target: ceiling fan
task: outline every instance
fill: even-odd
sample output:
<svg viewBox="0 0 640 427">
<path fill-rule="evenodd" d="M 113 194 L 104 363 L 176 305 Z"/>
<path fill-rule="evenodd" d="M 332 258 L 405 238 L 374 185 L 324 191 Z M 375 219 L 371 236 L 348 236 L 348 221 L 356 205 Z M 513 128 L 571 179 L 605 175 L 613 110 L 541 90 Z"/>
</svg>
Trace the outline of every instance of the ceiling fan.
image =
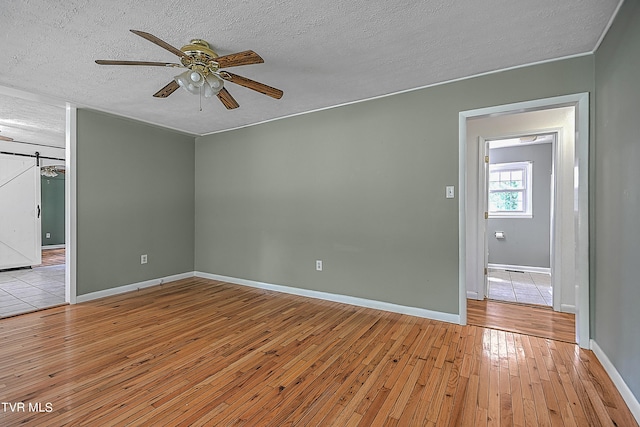
<svg viewBox="0 0 640 427">
<path fill-rule="evenodd" d="M 66 174 L 66 170 L 64 166 L 59 166 L 56 165 L 52 166 L 42 166 L 41 169 L 41 176 L 47 177 L 48 178 L 52 178 L 58 176 L 59 172 L 60 173 Z"/>
<path fill-rule="evenodd" d="M 234 109 L 239 107 L 238 103 L 224 87 L 224 82 L 228 81 L 253 90 L 279 100 L 283 94 L 281 90 L 247 78 L 228 72 L 221 69 L 237 66 L 263 63 L 264 61 L 258 54 L 251 50 L 221 56 L 217 55 L 206 41 L 199 39 L 192 39 L 190 43 L 178 49 L 149 33 L 137 30 L 129 30 L 135 34 L 165 49 L 179 57 L 181 63 L 173 63 L 142 61 L 105 60 L 95 60 L 98 65 L 127 65 L 173 67 L 187 69 L 152 96 L 165 99 L 180 87 L 193 94 L 203 95 L 206 99 L 216 95 L 227 109 Z"/>
</svg>

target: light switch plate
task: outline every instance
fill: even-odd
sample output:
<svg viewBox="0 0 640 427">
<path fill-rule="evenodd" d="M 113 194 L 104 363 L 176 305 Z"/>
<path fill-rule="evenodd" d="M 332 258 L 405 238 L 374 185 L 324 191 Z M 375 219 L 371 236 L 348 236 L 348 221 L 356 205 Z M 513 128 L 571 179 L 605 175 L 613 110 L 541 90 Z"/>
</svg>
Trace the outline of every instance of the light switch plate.
<svg viewBox="0 0 640 427">
<path fill-rule="evenodd" d="M 455 196 L 455 187 L 453 186 L 446 186 L 446 198 L 454 198 Z"/>
</svg>

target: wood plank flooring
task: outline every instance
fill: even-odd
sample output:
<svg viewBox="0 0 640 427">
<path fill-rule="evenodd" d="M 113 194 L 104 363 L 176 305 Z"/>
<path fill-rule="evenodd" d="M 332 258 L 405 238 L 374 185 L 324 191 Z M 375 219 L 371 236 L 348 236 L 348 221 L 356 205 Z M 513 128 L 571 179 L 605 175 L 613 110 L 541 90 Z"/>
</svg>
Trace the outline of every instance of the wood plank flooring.
<svg viewBox="0 0 640 427">
<path fill-rule="evenodd" d="M 473 326 L 464 326 L 194 278 L 126 294 L 0 320 L 0 401 L 40 408 L 42 412 L 0 410 L 0 426 L 29 425 L 151 426 L 166 425 L 203 426 L 508 426 L 638 426 L 593 353 L 569 343 Z"/>
<path fill-rule="evenodd" d="M 486 299 L 482 301 L 467 299 L 467 324 L 497 329 L 540 337 L 575 343 L 575 314 L 555 312 L 550 308 L 542 306 L 535 306 L 495 301 Z"/>
<path fill-rule="evenodd" d="M 42 249 L 42 260 L 40 266 L 45 266 L 60 265 L 65 264 L 65 248 L 60 248 L 56 249 Z"/>
</svg>

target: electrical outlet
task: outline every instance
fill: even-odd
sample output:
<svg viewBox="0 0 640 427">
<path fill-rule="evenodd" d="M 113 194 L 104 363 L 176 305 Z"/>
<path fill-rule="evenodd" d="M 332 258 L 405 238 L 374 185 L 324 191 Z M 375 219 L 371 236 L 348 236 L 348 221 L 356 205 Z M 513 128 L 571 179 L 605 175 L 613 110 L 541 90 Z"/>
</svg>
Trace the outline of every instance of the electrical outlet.
<svg viewBox="0 0 640 427">
<path fill-rule="evenodd" d="M 47 232 L 46 235 L 46 237 L 47 239 L 51 238 L 51 233 Z"/>
<path fill-rule="evenodd" d="M 323 269 L 323 261 L 321 260 L 316 260 L 316 271 L 322 271 Z"/>
<path fill-rule="evenodd" d="M 146 264 L 148 262 L 148 258 L 147 254 L 142 254 L 144 255 L 141 255 L 140 259 L 140 263 L 142 264 Z"/>
</svg>

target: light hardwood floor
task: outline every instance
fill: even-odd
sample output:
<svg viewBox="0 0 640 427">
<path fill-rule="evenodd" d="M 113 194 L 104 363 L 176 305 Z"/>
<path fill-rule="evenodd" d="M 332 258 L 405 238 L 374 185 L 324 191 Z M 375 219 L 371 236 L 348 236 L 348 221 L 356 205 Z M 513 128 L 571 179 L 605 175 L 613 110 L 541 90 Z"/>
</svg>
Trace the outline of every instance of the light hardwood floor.
<svg viewBox="0 0 640 427">
<path fill-rule="evenodd" d="M 65 248 L 60 248 L 56 249 L 42 249 L 42 260 L 40 266 L 47 266 L 60 265 L 65 264 Z"/>
<path fill-rule="evenodd" d="M 467 299 L 467 322 L 472 325 L 491 328 L 569 342 L 575 344 L 575 314 L 554 312 L 550 307 L 527 305 L 490 300 L 486 299 L 482 301 Z"/>
<path fill-rule="evenodd" d="M 526 426 L 562 425 L 573 426 L 637 426 L 630 413 L 593 353 L 568 343 L 478 327 L 458 325 L 194 278 L 73 306 L 64 306 L 0 321 L 0 401 L 41 404 L 45 412 L 0 412 L 0 426 L 23 424 L 42 426 L 81 425 L 101 426 L 127 425 L 142 426 L 174 425 L 317 426 Z"/>
</svg>

